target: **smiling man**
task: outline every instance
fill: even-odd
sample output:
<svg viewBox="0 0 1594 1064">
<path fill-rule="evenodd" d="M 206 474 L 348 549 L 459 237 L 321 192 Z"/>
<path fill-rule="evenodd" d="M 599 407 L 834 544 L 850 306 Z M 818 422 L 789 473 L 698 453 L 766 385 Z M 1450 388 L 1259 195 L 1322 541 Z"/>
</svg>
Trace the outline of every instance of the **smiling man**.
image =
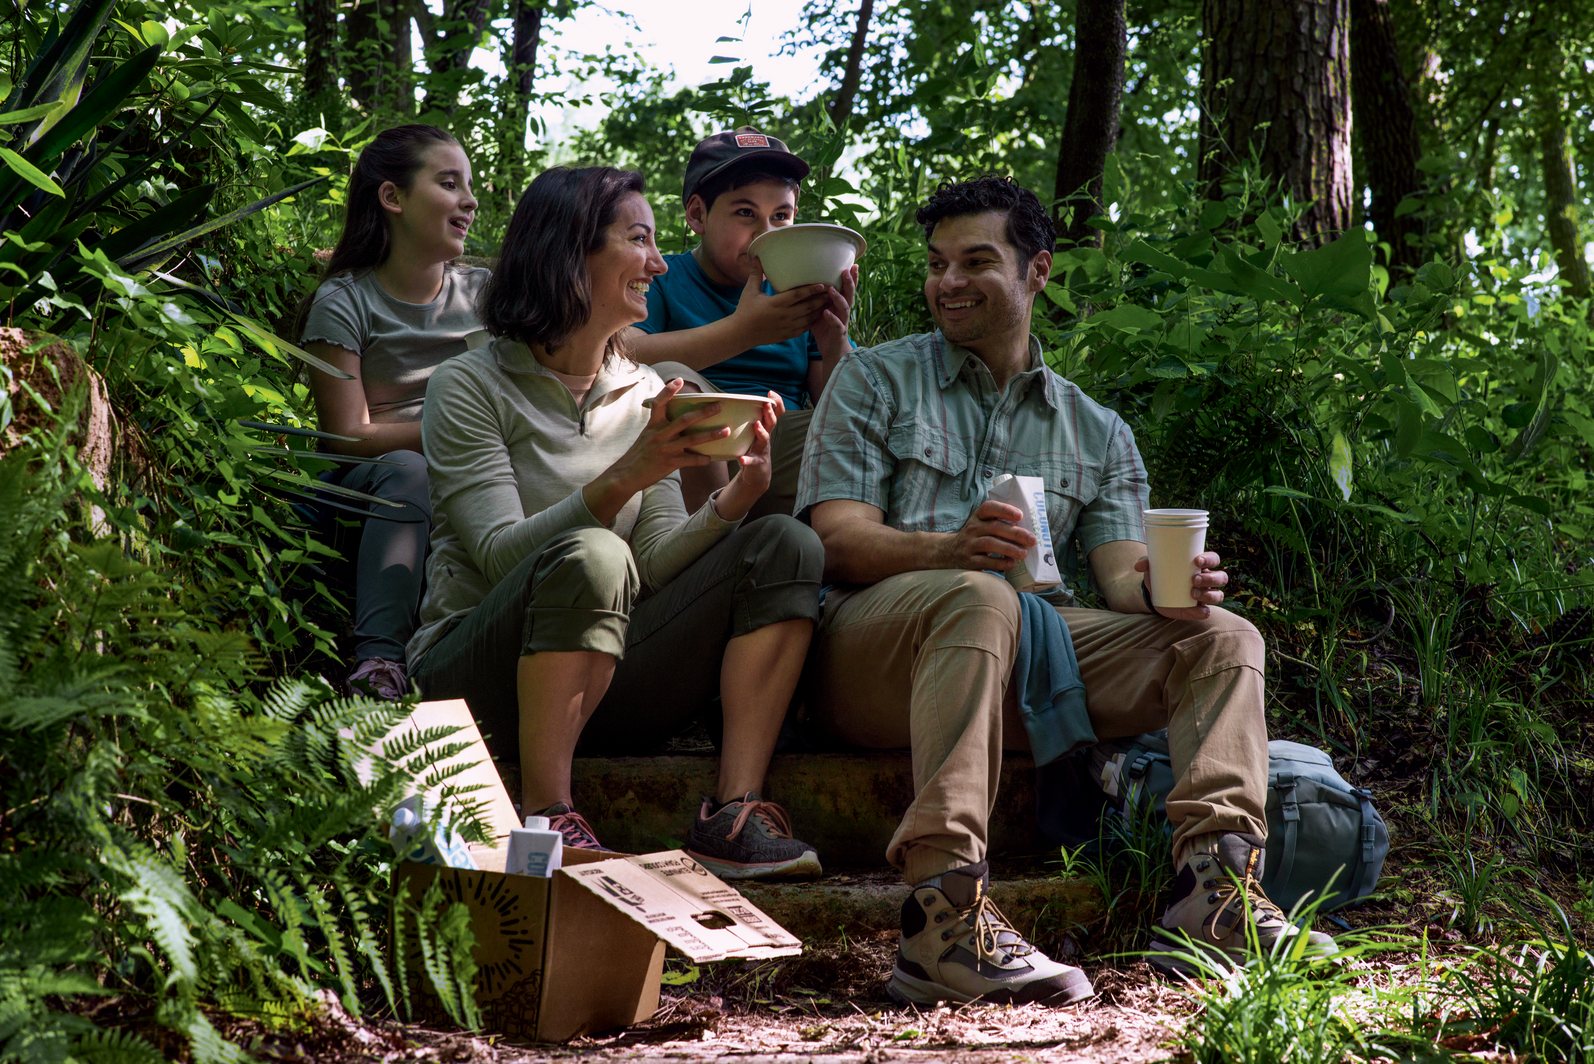
<svg viewBox="0 0 1594 1064">
<path fill-rule="evenodd" d="M 1034 299 L 1048 282 L 1056 230 L 1038 198 L 1004 177 L 942 186 L 917 215 L 929 245 L 924 293 L 938 330 L 851 353 L 838 364 L 814 413 L 795 504 L 824 542 L 829 593 L 815 643 L 810 713 L 830 733 L 857 746 L 912 749 L 915 796 L 885 855 L 913 888 L 905 904 L 892 996 L 918 1004 L 973 1000 L 1066 1003 L 1093 992 L 1083 971 L 1049 960 L 1008 924 L 988 901 L 987 822 L 995 801 L 1004 749 L 1029 749 L 1029 734 L 1015 707 L 1027 677 L 1013 676 L 1024 632 L 1019 596 L 1001 575 L 1035 543 L 1017 509 L 986 499 L 993 480 L 1004 472 L 1043 478 L 1054 549 L 1066 571 L 1077 574 L 1082 556 L 1108 609 L 1078 609 L 1066 588 L 1049 594 L 1071 636 L 1089 713 L 1071 732 L 1107 740 L 1167 727 L 1176 782 L 1166 806 L 1174 827 L 1175 899 L 1155 929 L 1164 948 L 1190 939 L 1225 956 L 1243 955 L 1249 928 L 1264 948 L 1296 930 L 1260 892 L 1267 762 L 1262 639 L 1251 624 L 1219 608 L 1227 580 L 1216 554 L 1203 554 L 1192 586 L 1195 608 L 1152 610 L 1141 516 L 1150 499 L 1145 470 L 1128 425 L 1047 367 L 1029 326 Z M 1332 950 L 1331 938 L 1312 932 L 1314 948 Z"/>
</svg>

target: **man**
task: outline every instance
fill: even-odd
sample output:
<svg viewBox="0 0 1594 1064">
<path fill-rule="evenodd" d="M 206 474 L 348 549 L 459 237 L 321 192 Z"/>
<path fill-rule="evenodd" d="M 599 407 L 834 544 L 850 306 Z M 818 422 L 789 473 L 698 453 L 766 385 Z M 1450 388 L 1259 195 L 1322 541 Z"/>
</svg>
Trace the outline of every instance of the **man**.
<svg viewBox="0 0 1594 1064">
<path fill-rule="evenodd" d="M 826 579 L 833 583 L 815 643 L 815 690 L 808 703 L 821 726 L 854 745 L 912 748 L 916 795 L 886 854 L 913 888 L 902 912 L 901 940 L 889 990 L 900 1000 L 1072 1001 L 1093 992 L 1081 970 L 1051 961 L 1008 925 L 987 901 L 987 819 L 994 804 L 1004 748 L 1027 749 L 1012 673 L 1021 633 L 1019 596 L 1001 576 L 1034 542 L 1017 509 L 985 499 L 992 480 L 1005 472 L 1045 478 L 1050 526 L 1061 563 L 1077 572 L 1073 540 L 1108 610 L 1075 609 L 1067 590 L 1052 597 L 1071 634 L 1087 696 L 1090 727 L 1103 740 L 1168 727 L 1176 783 L 1166 806 L 1174 828 L 1175 899 L 1155 928 L 1154 949 L 1193 941 L 1223 955 L 1243 955 L 1248 927 L 1263 947 L 1297 931 L 1260 892 L 1267 762 L 1262 639 L 1251 624 L 1219 608 L 1227 580 L 1213 552 L 1199 557 L 1191 609 L 1152 609 L 1141 517 L 1150 500 L 1145 471 L 1128 425 L 1048 368 L 1028 328 L 1034 299 L 1048 281 L 1056 230 L 1037 197 L 1005 178 L 987 177 L 941 188 L 917 214 L 929 244 L 925 294 L 937 331 L 854 352 L 839 363 L 813 416 L 796 500 L 826 547 Z M 1331 951 L 1333 940 L 1313 932 L 1313 946 Z"/>
<path fill-rule="evenodd" d="M 764 232 L 795 223 L 801 181 L 810 167 L 780 140 L 747 126 L 707 137 L 694 148 L 684 174 L 683 199 L 687 223 L 700 242 L 691 252 L 664 257 L 669 271 L 653 279 L 648 291 L 648 318 L 628 333 L 629 354 L 656 369 L 665 380 L 681 376 L 687 391 L 763 394 L 773 389 L 786 404 L 773 439 L 773 482 L 749 516 L 752 520 L 771 513 L 791 514 L 810 410 L 804 409 L 810 397 L 818 397 L 831 370 L 851 347 L 847 332 L 857 273 L 855 265 L 840 278 L 841 288 L 818 284 L 775 293 L 748 247 Z M 682 470 L 682 492 L 689 514 L 729 480 L 728 466 L 719 464 Z"/>
</svg>

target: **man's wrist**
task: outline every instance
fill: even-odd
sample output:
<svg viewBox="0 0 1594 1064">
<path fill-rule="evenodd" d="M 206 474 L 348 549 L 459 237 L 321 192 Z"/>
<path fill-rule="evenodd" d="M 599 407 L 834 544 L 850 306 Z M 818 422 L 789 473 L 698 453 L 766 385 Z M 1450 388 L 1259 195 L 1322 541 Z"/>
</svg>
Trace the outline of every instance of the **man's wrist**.
<svg viewBox="0 0 1594 1064">
<path fill-rule="evenodd" d="M 1156 615 L 1157 611 L 1152 600 L 1148 585 L 1143 579 L 1140 584 L 1141 595 L 1149 613 Z"/>
</svg>

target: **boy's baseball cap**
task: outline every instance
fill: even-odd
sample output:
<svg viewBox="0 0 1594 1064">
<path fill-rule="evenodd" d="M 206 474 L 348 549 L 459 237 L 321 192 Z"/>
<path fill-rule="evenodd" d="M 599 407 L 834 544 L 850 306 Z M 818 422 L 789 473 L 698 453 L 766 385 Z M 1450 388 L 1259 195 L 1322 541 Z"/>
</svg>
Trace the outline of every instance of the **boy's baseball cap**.
<svg viewBox="0 0 1594 1064">
<path fill-rule="evenodd" d="M 809 165 L 789 150 L 780 139 L 763 134 L 751 126 L 744 126 L 732 131 L 715 134 L 701 141 L 692 152 L 685 170 L 683 201 L 689 200 L 703 182 L 731 167 L 755 160 L 759 162 L 760 168 L 800 180 L 810 172 Z"/>
</svg>

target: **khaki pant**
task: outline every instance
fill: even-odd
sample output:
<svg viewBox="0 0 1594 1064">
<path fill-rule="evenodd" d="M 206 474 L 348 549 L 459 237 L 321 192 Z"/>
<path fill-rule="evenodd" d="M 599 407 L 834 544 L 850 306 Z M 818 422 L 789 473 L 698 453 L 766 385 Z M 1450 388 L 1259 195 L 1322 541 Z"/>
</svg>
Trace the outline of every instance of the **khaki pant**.
<svg viewBox="0 0 1594 1064">
<path fill-rule="evenodd" d="M 1002 578 L 974 571 L 942 570 L 900 574 L 864 589 L 831 591 L 815 641 L 811 719 L 845 742 L 872 748 L 911 748 L 916 795 L 889 846 L 886 859 L 912 883 L 986 858 L 988 817 L 995 804 L 1003 749 L 1028 750 L 1028 740 L 1009 692 L 1021 625 L 1017 595 Z M 1068 608 L 1059 609 L 1074 641 L 1093 727 L 1103 740 L 1167 727 L 1175 784 L 1167 804 L 1176 855 L 1210 832 L 1242 831 L 1266 837 L 1267 742 L 1263 693 L 1264 646 L 1254 625 L 1217 607 L 1207 621 L 1173 621 L 1150 615 Z"/>
<path fill-rule="evenodd" d="M 754 505 L 746 519 L 751 520 L 770 515 L 792 516 L 803 454 L 813 410 L 788 410 L 779 418 L 771 443 L 772 477 L 770 486 Z M 687 383 L 683 390 L 710 393 L 720 390 L 698 372 L 679 362 L 661 362 L 652 367 L 666 382 L 677 377 Z M 739 466 L 733 462 L 729 473 L 734 476 Z"/>
</svg>

